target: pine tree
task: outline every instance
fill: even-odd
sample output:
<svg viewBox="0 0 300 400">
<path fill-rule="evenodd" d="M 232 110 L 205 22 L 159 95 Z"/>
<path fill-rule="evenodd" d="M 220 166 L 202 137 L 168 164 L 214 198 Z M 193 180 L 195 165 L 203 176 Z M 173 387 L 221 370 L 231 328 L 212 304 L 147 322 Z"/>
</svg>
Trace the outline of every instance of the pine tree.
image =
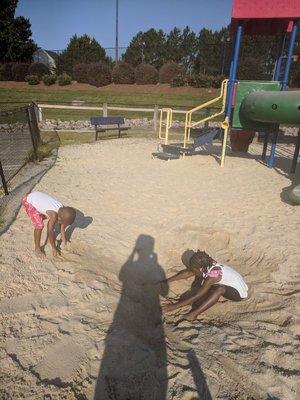
<svg viewBox="0 0 300 400">
<path fill-rule="evenodd" d="M 109 62 L 104 49 L 96 40 L 95 38 L 91 38 L 86 34 L 78 38 L 76 34 L 71 38 L 67 47 L 62 53 L 59 57 L 58 67 L 59 73 L 64 72 L 72 75 L 73 71 L 73 67 L 77 64 L 82 63 L 91 63 L 100 61 Z"/>
<path fill-rule="evenodd" d="M 162 30 L 155 30 L 153 28 L 145 32 L 140 32 L 136 35 L 132 39 L 128 48 L 123 56 L 123 60 L 129 63 L 134 66 L 136 66 L 142 63 L 150 64 L 159 69 L 168 59 L 166 41 L 166 36 Z"/>
<path fill-rule="evenodd" d="M 19 17 L 15 18 L 15 11 L 17 6 L 18 0 L 1 0 L 0 17 L 0 62 L 11 62 L 15 61 L 20 62 L 31 62 L 33 54 L 37 47 L 33 40 L 31 38 L 31 25 L 29 20 L 23 17 Z"/>
</svg>

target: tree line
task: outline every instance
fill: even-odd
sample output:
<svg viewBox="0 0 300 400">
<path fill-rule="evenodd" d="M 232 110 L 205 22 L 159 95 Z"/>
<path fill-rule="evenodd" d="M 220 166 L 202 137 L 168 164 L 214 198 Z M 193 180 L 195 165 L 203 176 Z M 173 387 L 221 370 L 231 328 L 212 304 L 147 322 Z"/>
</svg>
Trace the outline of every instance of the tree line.
<svg viewBox="0 0 300 400">
<path fill-rule="evenodd" d="M 221 75 L 228 76 L 232 44 L 232 37 L 228 26 L 215 31 L 203 28 L 197 33 L 193 31 L 187 26 L 183 30 L 175 27 L 169 32 L 152 28 L 144 32 L 138 32 L 132 39 L 126 51 L 122 56 L 122 60 L 134 67 L 143 64 L 149 64 L 159 70 L 165 64 L 171 62 L 177 63 L 187 75 L 199 74 L 213 76 Z M 15 17 L 15 11 L 19 0 L 2 0 L 2 6 L 0 10 L 0 62 L 32 62 L 33 53 L 38 48 L 31 37 L 30 21 L 22 17 Z M 276 56 L 278 52 L 278 38 L 273 36 L 243 36 L 238 71 L 238 79 L 245 79 L 268 80 L 272 78 Z M 58 73 L 66 72 L 71 75 L 75 66 L 80 63 L 88 63 L 103 62 L 112 68 L 115 63 L 106 54 L 104 49 L 97 40 L 86 35 L 79 37 L 74 35 L 70 40 L 65 50 L 60 55 L 55 55 Z M 300 85 L 300 56 L 297 63 L 293 61 L 291 79 L 292 83 Z M 300 54 L 300 33 L 298 33 L 296 53 Z"/>
</svg>

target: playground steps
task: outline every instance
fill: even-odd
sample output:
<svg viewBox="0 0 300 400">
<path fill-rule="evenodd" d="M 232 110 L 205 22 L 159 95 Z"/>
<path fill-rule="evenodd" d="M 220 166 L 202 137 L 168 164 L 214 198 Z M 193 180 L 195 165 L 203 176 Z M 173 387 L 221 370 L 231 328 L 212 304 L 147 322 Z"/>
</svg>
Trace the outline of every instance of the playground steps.
<svg viewBox="0 0 300 400">
<path fill-rule="evenodd" d="M 177 154 L 167 153 L 166 153 L 162 151 L 160 152 L 153 152 L 152 154 L 152 158 L 157 158 L 168 161 L 171 160 L 178 159 L 180 158 L 180 154 L 176 155 Z"/>
<path fill-rule="evenodd" d="M 219 134 L 219 129 L 215 129 L 204 133 L 194 138 L 194 143 L 187 146 L 189 147 L 183 147 L 183 143 L 169 144 L 160 144 L 157 152 L 152 153 L 152 157 L 161 159 L 165 160 L 178 159 L 182 156 L 185 155 L 189 156 L 199 154 L 201 153 L 201 147 L 206 144 L 211 143 L 214 138 Z"/>
<path fill-rule="evenodd" d="M 166 160 L 170 160 L 179 159 L 183 154 L 187 155 L 191 155 L 196 153 L 193 151 L 193 146 L 191 145 L 185 149 L 181 143 L 177 143 L 179 144 L 172 144 L 168 145 L 162 144 L 160 145 L 160 149 L 156 152 L 152 153 L 152 157 L 161 159 Z"/>
</svg>

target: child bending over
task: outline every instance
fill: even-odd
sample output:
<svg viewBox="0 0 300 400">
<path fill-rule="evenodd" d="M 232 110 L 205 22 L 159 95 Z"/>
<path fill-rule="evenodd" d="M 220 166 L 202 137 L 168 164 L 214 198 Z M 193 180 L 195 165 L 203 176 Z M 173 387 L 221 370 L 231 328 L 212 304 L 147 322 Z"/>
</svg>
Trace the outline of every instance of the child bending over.
<svg viewBox="0 0 300 400">
<path fill-rule="evenodd" d="M 44 220 L 48 220 L 47 229 L 47 242 L 49 241 L 52 248 L 53 256 L 57 256 L 57 250 L 55 240 L 54 226 L 56 221 L 61 225 L 61 235 L 62 243 L 66 244 L 65 228 L 73 223 L 75 219 L 76 213 L 75 209 L 71 207 L 66 207 L 53 197 L 41 192 L 32 192 L 25 195 L 22 200 L 22 204 L 34 227 L 34 232 L 35 254 L 40 258 L 44 256 L 40 246 L 42 230 L 44 226 Z"/>
<path fill-rule="evenodd" d="M 163 312 L 169 312 L 185 306 L 191 305 L 191 311 L 183 317 L 186 319 L 192 321 L 200 314 L 216 304 L 221 296 L 233 301 L 240 301 L 248 297 L 248 287 L 240 274 L 231 267 L 224 264 L 218 263 L 203 251 L 197 250 L 190 259 L 188 268 L 165 280 L 168 283 L 178 280 L 187 279 L 194 276 L 202 283 L 195 294 L 191 294 L 187 299 L 181 300 L 175 303 L 169 303 L 163 306 Z"/>
</svg>

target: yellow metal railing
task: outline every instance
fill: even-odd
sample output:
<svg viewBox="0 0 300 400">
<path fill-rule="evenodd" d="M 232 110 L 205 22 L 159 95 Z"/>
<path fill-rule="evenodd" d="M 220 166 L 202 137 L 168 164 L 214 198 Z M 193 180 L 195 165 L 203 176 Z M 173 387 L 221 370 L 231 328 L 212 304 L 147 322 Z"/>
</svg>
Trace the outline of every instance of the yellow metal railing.
<svg viewBox="0 0 300 400">
<path fill-rule="evenodd" d="M 172 121 L 173 111 L 171 108 L 162 108 L 160 111 L 160 115 L 159 134 L 159 139 L 165 140 L 165 144 L 168 144 L 169 130 L 170 129 L 172 125 Z M 163 134 L 163 126 L 165 126 L 165 131 Z M 164 114 L 166 114 L 165 120 L 164 118 Z"/>
<path fill-rule="evenodd" d="M 187 142 L 190 140 L 190 130 L 200 124 L 213 119 L 220 115 L 221 115 L 225 112 L 227 92 L 227 87 L 228 81 L 227 79 L 222 82 L 221 87 L 220 95 L 216 98 L 209 101 L 201 105 L 190 110 L 186 113 L 185 124 L 183 147 L 186 147 Z M 192 122 L 192 115 L 193 113 L 209 106 L 217 102 L 222 99 L 222 107 L 220 111 L 199 120 L 195 122 Z"/>
<path fill-rule="evenodd" d="M 216 98 L 209 101 L 186 112 L 185 123 L 184 135 L 183 142 L 183 147 L 186 148 L 187 143 L 190 139 L 190 130 L 200 124 L 213 119 L 225 113 L 228 80 L 224 80 L 221 85 L 220 95 Z M 169 135 L 169 131 L 172 125 L 173 111 L 171 108 L 162 108 L 160 111 L 159 139 L 164 140 L 165 144 L 168 144 Z M 219 101 L 222 100 L 222 106 L 221 110 L 213 114 L 199 120 L 195 122 L 192 122 L 192 115 L 196 112 L 209 106 Z M 222 168 L 224 165 L 228 133 L 229 127 L 229 121 L 227 116 L 224 121 L 221 123 L 221 127 L 224 131 L 223 141 L 222 145 L 221 166 Z M 165 126 L 165 130 L 163 133 L 163 126 Z"/>
</svg>

